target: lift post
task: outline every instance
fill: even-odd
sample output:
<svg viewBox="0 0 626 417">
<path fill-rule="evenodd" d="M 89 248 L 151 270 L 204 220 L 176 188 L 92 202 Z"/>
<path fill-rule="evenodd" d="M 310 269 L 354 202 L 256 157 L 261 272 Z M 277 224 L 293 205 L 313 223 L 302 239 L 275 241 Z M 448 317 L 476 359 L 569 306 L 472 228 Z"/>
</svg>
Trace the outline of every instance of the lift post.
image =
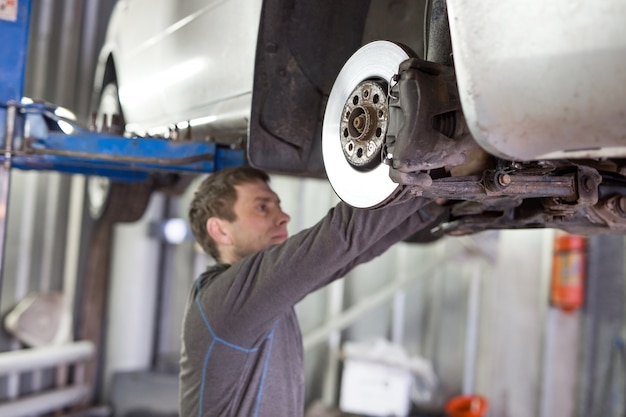
<svg viewBox="0 0 626 417">
<path fill-rule="evenodd" d="M 31 14 L 31 0 L 0 0 L 0 93 L 0 283 L 2 278 L 11 169 L 59 171 L 64 173 L 103 176 L 120 181 L 142 181 L 147 179 L 151 173 L 162 172 L 185 173 L 209 173 L 231 166 L 246 165 L 245 151 L 220 146 L 212 142 L 177 141 L 161 138 L 126 137 L 90 131 L 71 118 L 61 108 L 49 103 L 37 103 L 23 98 L 28 46 L 29 23 Z"/>
</svg>

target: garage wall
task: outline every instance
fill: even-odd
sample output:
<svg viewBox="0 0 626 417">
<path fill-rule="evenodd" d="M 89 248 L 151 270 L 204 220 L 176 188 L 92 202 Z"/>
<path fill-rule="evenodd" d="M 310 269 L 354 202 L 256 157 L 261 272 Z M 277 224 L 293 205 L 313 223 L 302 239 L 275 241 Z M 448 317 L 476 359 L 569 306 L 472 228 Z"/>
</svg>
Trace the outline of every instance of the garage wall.
<svg viewBox="0 0 626 417">
<path fill-rule="evenodd" d="M 326 377 L 341 369 L 337 351 L 344 340 L 367 341 L 381 336 L 402 343 L 409 353 L 431 360 L 442 381 L 438 399 L 465 391 L 482 393 L 491 400 L 490 416 L 578 416 L 573 403 L 574 377 L 567 373 L 578 371 L 581 314 L 567 315 L 547 307 L 547 282 L 546 261 L 551 251 L 551 231 L 508 231 L 463 238 L 447 238 L 435 244 L 423 246 L 400 244 L 372 264 L 358 268 L 342 283 L 311 295 L 297 306 L 306 341 L 329 317 L 337 316 L 345 309 L 363 306 L 364 313 L 344 331 L 330 334 L 330 341 L 307 348 L 307 401 L 323 398 L 336 400 L 338 381 Z M 12 176 L 6 251 L 0 301 L 0 314 L 3 318 L 28 292 L 62 291 L 74 267 L 66 249 L 78 243 L 71 207 L 83 208 L 71 189 L 81 189 L 80 177 L 46 173 L 14 172 Z M 63 105 L 75 111 L 80 120 L 88 118 L 92 71 L 105 24 L 114 0 L 85 1 L 75 0 L 33 0 L 33 20 L 25 95 Z M 159 315 L 159 328 L 144 326 L 150 337 L 155 337 L 159 342 L 144 348 L 142 362 L 133 362 L 125 369 L 176 371 L 182 305 L 194 277 L 210 260 L 196 252 L 191 241 L 174 247 L 164 247 L 149 234 L 147 218 L 130 237 L 144 244 L 158 246 L 159 254 L 139 274 L 154 287 L 161 283 L 161 300 L 151 300 L 144 307 Z M 337 199 L 325 182 L 276 177 L 274 183 L 292 217 L 291 233 L 316 222 Z M 54 376 L 50 372 L 0 379 L 0 402 L 14 397 L 18 391 L 29 392 L 36 387 L 55 385 Z M 186 196 L 175 202 L 158 196 L 156 218 L 167 213 L 184 216 Z M 399 282 L 411 281 L 387 301 L 375 305 L 370 298 Z M 0 353 L 23 347 L 5 331 L 0 331 Z M 133 340 L 110 339 L 112 355 Z M 131 298 L 146 297 L 144 290 L 123 294 Z M 115 273 L 122 280 L 137 280 L 137 271 L 131 276 Z M 117 295 L 110 307 L 118 312 L 125 307 L 116 304 Z M 130 271 L 121 260 L 115 271 Z M 161 267 L 167 276 L 149 275 Z M 405 317 L 394 326 L 393 317 Z M 555 393 L 549 400 L 544 393 Z"/>
</svg>

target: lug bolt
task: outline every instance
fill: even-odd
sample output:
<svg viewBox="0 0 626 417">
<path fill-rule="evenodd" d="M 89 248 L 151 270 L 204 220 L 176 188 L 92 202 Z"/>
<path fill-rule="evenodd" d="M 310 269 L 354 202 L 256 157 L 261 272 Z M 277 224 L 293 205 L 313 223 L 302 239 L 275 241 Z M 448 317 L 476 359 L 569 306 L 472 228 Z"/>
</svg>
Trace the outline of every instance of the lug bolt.
<svg viewBox="0 0 626 417">
<path fill-rule="evenodd" d="M 509 174 L 502 174 L 498 176 L 498 183 L 502 186 L 506 186 L 510 185 L 511 181 L 511 178 Z"/>
<path fill-rule="evenodd" d="M 366 124 L 366 116 L 364 115 L 360 115 L 354 119 L 353 124 L 354 127 L 360 135 L 364 131 Z"/>
<path fill-rule="evenodd" d="M 595 188 L 595 184 L 594 180 L 590 177 L 585 177 L 583 181 L 583 185 L 585 189 L 585 191 L 589 192 L 593 190 Z"/>
<path fill-rule="evenodd" d="M 351 141 L 346 144 L 345 149 L 346 153 L 351 156 L 354 152 L 354 143 Z"/>
<path fill-rule="evenodd" d="M 373 141 L 369 141 L 367 145 L 367 156 L 370 157 L 373 155 L 376 149 L 376 146 L 374 142 Z"/>
</svg>

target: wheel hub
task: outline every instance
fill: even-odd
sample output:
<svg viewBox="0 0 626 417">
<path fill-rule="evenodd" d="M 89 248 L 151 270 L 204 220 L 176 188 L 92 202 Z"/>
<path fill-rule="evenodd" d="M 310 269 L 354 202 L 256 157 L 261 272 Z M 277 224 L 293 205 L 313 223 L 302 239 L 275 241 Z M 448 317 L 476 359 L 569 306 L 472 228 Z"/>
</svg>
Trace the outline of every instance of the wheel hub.
<svg viewBox="0 0 626 417">
<path fill-rule="evenodd" d="M 362 47 L 349 58 L 336 79 L 328 99 L 325 112 L 322 134 L 322 150 L 327 177 L 337 195 L 345 202 L 356 207 L 366 208 L 378 206 L 386 203 L 401 189 L 400 185 L 392 181 L 389 175 L 389 167 L 381 163 L 381 154 L 387 131 L 388 121 L 387 96 L 387 83 L 397 72 L 400 64 L 411 56 L 402 46 L 386 41 L 375 41 Z"/>
<path fill-rule="evenodd" d="M 387 96 L 382 84 L 377 82 L 368 80 L 361 83 L 354 89 L 344 106 L 340 126 L 340 139 L 345 158 L 354 168 L 366 170 L 372 168 L 380 163 L 380 154 L 387 128 L 388 113 L 387 108 Z"/>
</svg>

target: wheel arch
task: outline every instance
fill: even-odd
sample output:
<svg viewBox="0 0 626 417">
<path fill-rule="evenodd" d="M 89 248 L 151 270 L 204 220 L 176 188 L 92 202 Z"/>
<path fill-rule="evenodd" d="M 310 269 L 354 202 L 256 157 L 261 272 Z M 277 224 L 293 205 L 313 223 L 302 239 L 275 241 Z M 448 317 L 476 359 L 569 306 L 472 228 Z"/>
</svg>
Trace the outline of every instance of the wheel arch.
<svg viewBox="0 0 626 417">
<path fill-rule="evenodd" d="M 315 177 L 325 177 L 321 153 L 321 126 L 326 99 L 343 64 L 360 45 L 370 1 L 350 0 L 338 2 L 303 2 L 291 0 L 265 0 L 263 4 L 257 44 L 251 117 L 249 127 L 248 156 L 250 164 L 266 170 L 288 174 Z"/>
<path fill-rule="evenodd" d="M 92 111 L 96 111 L 98 107 L 103 88 L 112 81 L 117 81 L 117 71 L 113 51 L 110 51 L 102 54 L 94 76 L 94 83 L 91 100 L 91 107 Z"/>
<path fill-rule="evenodd" d="M 436 0 L 422 0 L 407 2 L 398 2 L 394 0 L 345 0 L 334 2 L 302 2 L 294 0 L 264 0 L 262 8 L 256 51 L 251 115 L 249 125 L 248 158 L 251 164 L 260 168 L 285 174 L 322 178 L 326 176 L 321 149 L 321 134 L 326 102 L 337 76 L 346 62 L 361 46 L 374 40 L 390 40 L 407 46 L 421 56 L 424 49 L 424 28 L 426 3 Z"/>
</svg>

